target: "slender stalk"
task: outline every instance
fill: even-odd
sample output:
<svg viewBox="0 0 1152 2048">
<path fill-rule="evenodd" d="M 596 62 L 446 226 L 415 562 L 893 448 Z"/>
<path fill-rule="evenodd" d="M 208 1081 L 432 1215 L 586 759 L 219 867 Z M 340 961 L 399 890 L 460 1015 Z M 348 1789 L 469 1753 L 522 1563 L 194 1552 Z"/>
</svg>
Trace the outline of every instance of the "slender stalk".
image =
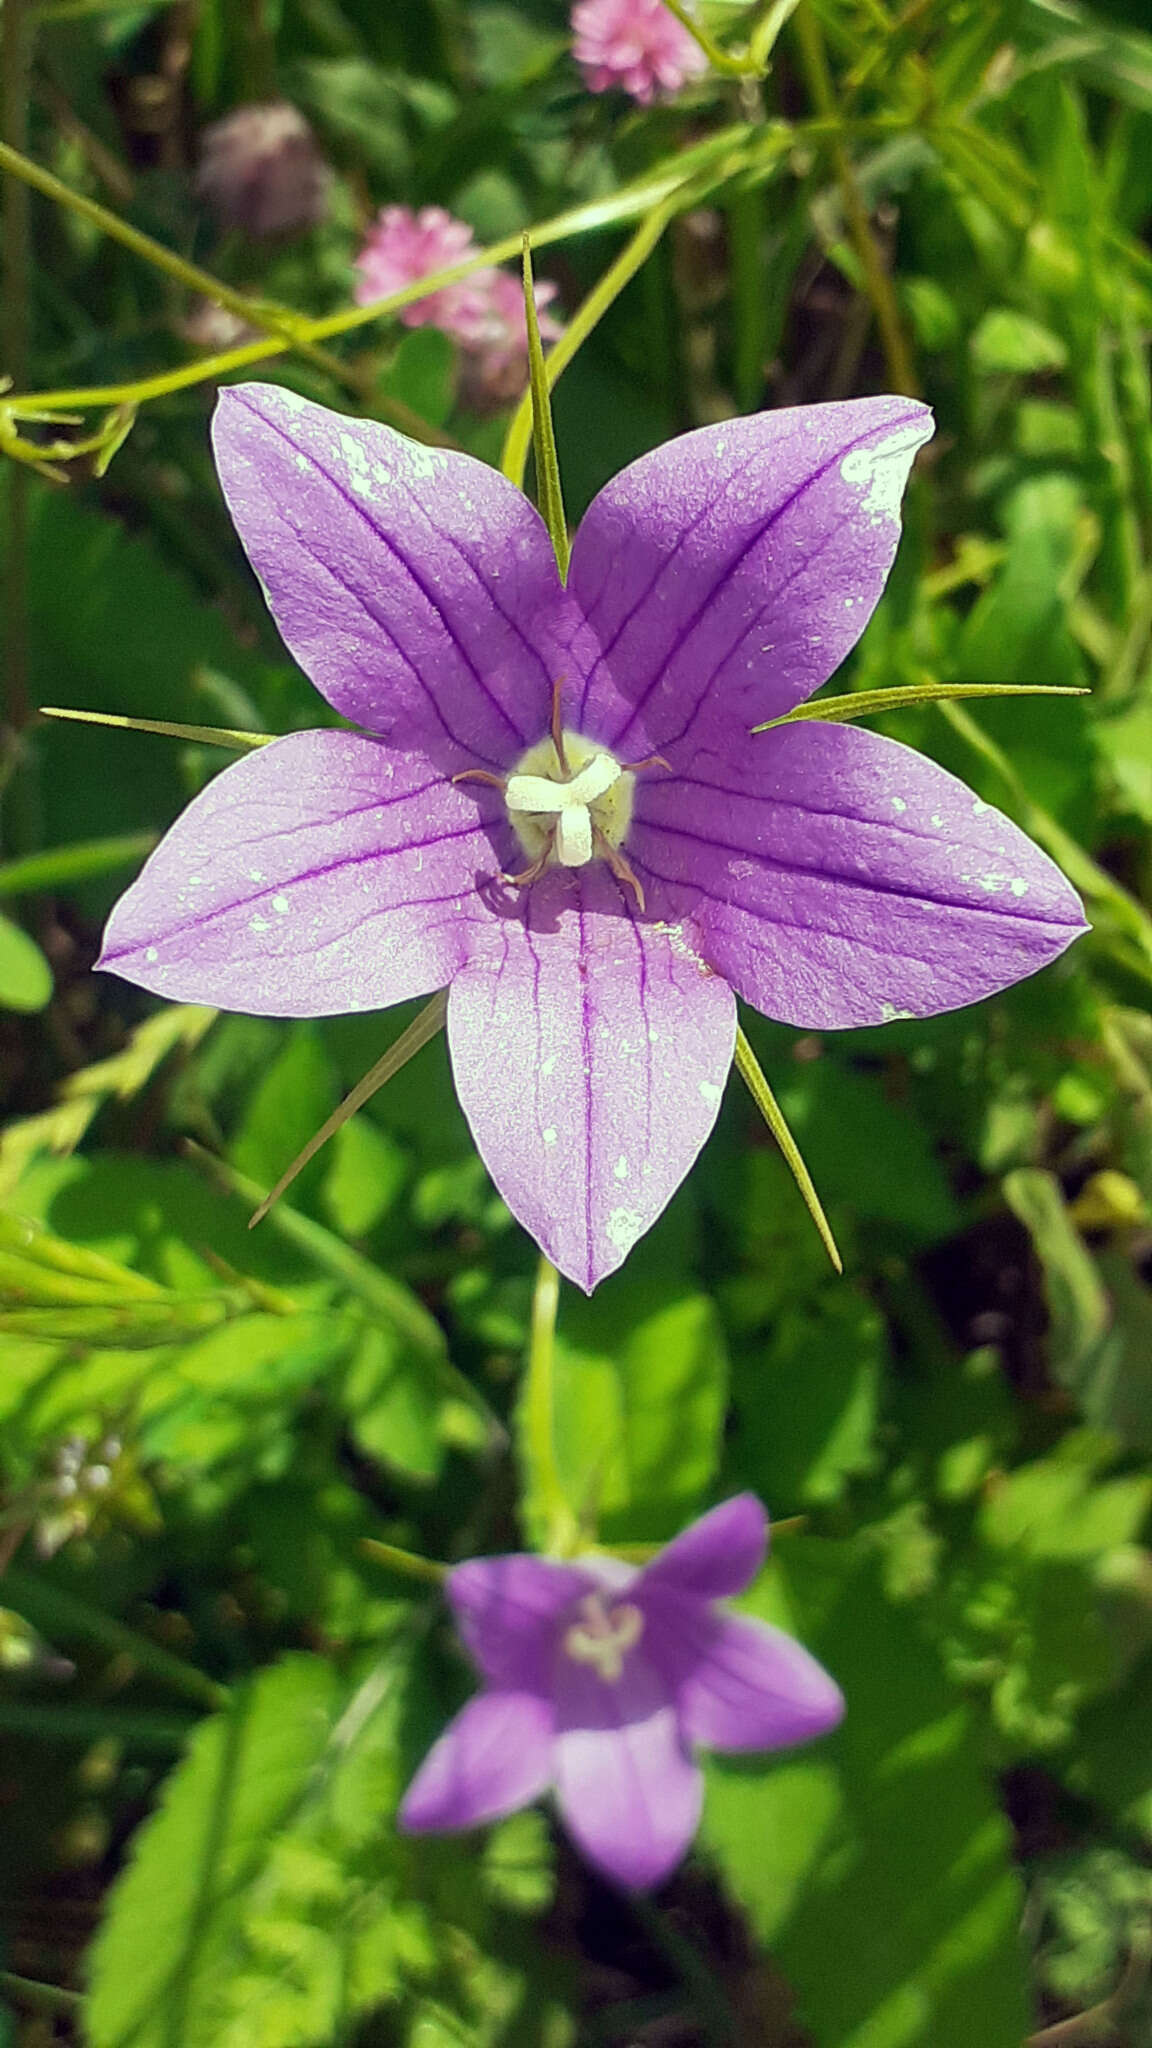
<svg viewBox="0 0 1152 2048">
<path fill-rule="evenodd" d="M 1088 689 L 1071 686 L 943 683 L 930 682 L 920 685 L 908 685 L 866 690 L 806 701 L 777 718 L 751 728 L 752 734 L 759 734 L 789 723 L 807 720 L 843 722 L 925 704 L 985 697 L 996 698 L 1034 695 L 1077 697 L 1092 694 Z"/>
<path fill-rule="evenodd" d="M 737 1029 L 735 1051 L 735 1063 L 739 1072 L 779 1147 L 793 1176 L 836 1272 L 843 1273 L 842 1260 L 810 1174 L 784 1116 L 760 1066 L 754 1051 L 742 1029 Z"/>
<path fill-rule="evenodd" d="M 364 1554 L 401 1576 L 421 1582 L 439 1586 L 444 1579 L 447 1566 L 377 1539 L 363 1538 L 359 1547 Z"/>
<path fill-rule="evenodd" d="M 383 1056 L 353 1088 L 309 1140 L 251 1216 L 249 1227 L 255 1227 L 267 1214 L 303 1169 L 337 1131 L 426 1044 L 444 1027 L 447 1009 L 447 994 L 439 991 Z"/>
<path fill-rule="evenodd" d="M 550 391 L 538 322 L 529 237 L 525 234 L 523 240 L 522 273 L 529 360 L 529 388 L 538 506 L 549 533 L 561 582 L 566 583 L 570 557 L 570 549 L 550 397 Z"/>
<path fill-rule="evenodd" d="M 652 210 L 582 303 L 545 360 L 545 374 L 549 391 L 553 390 L 563 372 L 624 287 L 644 264 L 673 216 L 674 209 L 666 202 Z M 509 426 L 502 453 L 501 468 L 510 481 L 522 488 L 527 457 L 533 434 L 533 395 L 531 387 L 523 396 Z"/>
<path fill-rule="evenodd" d="M 39 709 L 39 716 L 164 736 L 194 743 L 212 745 L 236 752 L 243 752 L 259 748 L 271 742 L 277 735 L 194 725 L 168 721 L 139 719 L 123 715 L 42 705 Z"/>
<path fill-rule="evenodd" d="M 898 391 L 914 397 L 920 394 L 920 385 L 905 334 L 893 286 L 878 246 L 849 154 L 840 133 L 833 132 L 831 152 L 841 192 L 846 225 L 863 273 L 865 287 L 877 324 L 891 382 Z M 809 90 L 818 113 L 832 124 L 836 122 L 838 112 L 821 29 L 812 0 L 803 0 L 794 17 L 796 39 Z"/>
<path fill-rule="evenodd" d="M 579 1543 L 579 1524 L 565 1496 L 555 1441 L 556 1326 L 561 1276 L 547 1256 L 541 1252 L 532 1307 L 528 1363 L 523 1395 L 526 1446 L 531 1469 L 529 1491 L 539 1509 L 545 1538 L 542 1548 L 554 1554 L 571 1555 Z"/>
<path fill-rule="evenodd" d="M 82 1995 L 57 1986 L 26 1978 L 15 1973 L 5 1971 L 0 1973 L 0 1992 L 18 2004 L 37 2012 L 74 2015 L 79 2013 L 83 2004 Z"/>
</svg>

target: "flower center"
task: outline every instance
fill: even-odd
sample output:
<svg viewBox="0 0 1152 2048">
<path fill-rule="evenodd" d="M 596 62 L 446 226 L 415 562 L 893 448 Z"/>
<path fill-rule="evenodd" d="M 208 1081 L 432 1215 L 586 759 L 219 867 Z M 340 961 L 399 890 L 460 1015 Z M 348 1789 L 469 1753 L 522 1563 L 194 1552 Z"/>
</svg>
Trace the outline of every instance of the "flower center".
<svg viewBox="0 0 1152 2048">
<path fill-rule="evenodd" d="M 576 1662 L 591 1665 L 607 1683 L 617 1683 L 622 1676 L 625 1656 L 640 1640 L 644 1631 L 644 1618 L 639 1609 L 630 1603 L 620 1603 L 608 1609 L 601 1594 L 592 1591 L 581 1600 L 578 1607 L 581 1620 L 571 1625 L 563 1634 L 564 1653 Z"/>
<path fill-rule="evenodd" d="M 540 741 L 525 752 L 505 785 L 505 798 L 509 819 L 529 859 L 542 865 L 551 860 L 568 867 L 582 867 L 597 857 L 609 857 L 622 845 L 631 821 L 634 774 L 600 746 L 568 730 Z"/>
</svg>

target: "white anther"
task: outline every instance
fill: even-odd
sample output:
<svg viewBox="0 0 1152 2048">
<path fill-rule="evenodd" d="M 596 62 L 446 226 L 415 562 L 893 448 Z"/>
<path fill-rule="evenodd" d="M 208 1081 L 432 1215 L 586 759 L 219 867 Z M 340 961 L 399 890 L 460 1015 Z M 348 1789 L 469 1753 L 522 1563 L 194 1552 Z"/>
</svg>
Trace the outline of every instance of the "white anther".
<svg viewBox="0 0 1152 2048">
<path fill-rule="evenodd" d="M 618 781 L 622 772 L 620 767 L 609 755 L 599 754 L 587 763 L 572 781 L 563 782 L 533 774 L 515 774 L 509 778 L 504 792 L 508 810 L 532 813 L 562 814 L 569 809 L 593 804 Z"/>
<path fill-rule="evenodd" d="M 591 862 L 593 848 L 592 820 L 588 808 L 581 803 L 560 810 L 557 820 L 555 838 L 556 856 L 560 864 L 575 868 Z"/>
<path fill-rule="evenodd" d="M 640 1610 L 630 1603 L 620 1603 L 608 1611 L 601 1595 L 594 1593 L 585 1597 L 579 1605 L 583 1620 L 566 1631 L 563 1638 L 564 1652 L 575 1661 L 593 1666 L 605 1682 L 616 1683 L 622 1677 L 625 1655 L 643 1638 L 644 1618 Z"/>
<path fill-rule="evenodd" d="M 599 754 L 587 763 L 566 787 L 570 800 L 589 805 L 593 804 L 619 780 L 622 772 L 620 765 L 607 754 Z"/>
<path fill-rule="evenodd" d="M 512 775 L 506 784 L 505 799 L 508 810 L 532 813 L 560 813 L 573 801 L 581 801 L 571 797 L 572 785 L 560 783 L 534 774 Z"/>
</svg>

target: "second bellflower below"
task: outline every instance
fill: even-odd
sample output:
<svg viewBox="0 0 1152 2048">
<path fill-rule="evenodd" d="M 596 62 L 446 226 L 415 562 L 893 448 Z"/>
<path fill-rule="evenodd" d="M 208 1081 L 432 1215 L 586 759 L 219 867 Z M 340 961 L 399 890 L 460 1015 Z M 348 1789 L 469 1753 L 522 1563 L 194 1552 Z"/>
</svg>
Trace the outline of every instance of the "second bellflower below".
<svg viewBox="0 0 1152 2048">
<path fill-rule="evenodd" d="M 344 418 L 279 387 L 247 385 L 224 392 L 215 424 L 216 457 L 229 506 L 287 645 L 335 710 L 361 729 L 292 733 L 229 767 L 187 808 L 111 916 L 101 965 L 164 996 L 286 1018 L 370 1011 L 449 987 L 448 1040 L 456 1087 L 480 1152 L 508 1205 L 564 1273 L 589 1290 L 619 1264 L 683 1179 L 714 1123 L 734 1048 L 735 996 L 804 1031 L 873 1024 L 968 1005 L 1046 965 L 1084 929 L 1080 902 L 1056 867 L 1011 822 L 939 767 L 904 746 L 853 726 L 806 721 L 748 733 L 809 698 L 851 651 L 878 600 L 896 551 L 901 494 L 915 452 L 932 431 L 926 407 L 896 396 L 769 412 L 693 431 L 636 461 L 601 492 L 580 523 L 564 588 L 539 514 L 500 474 L 466 455 L 425 448 L 376 423 Z"/>
</svg>

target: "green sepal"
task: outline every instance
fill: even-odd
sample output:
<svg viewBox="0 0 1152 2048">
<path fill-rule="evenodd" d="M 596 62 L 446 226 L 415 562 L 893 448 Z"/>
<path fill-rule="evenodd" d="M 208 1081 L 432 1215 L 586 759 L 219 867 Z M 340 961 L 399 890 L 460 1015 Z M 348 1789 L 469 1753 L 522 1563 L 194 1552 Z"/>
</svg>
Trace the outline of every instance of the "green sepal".
<svg viewBox="0 0 1152 2048">
<path fill-rule="evenodd" d="M 533 444 L 538 505 L 549 533 L 562 583 L 567 579 L 570 553 L 548 383 L 536 309 L 529 237 L 525 232 L 523 243 L 523 277 L 533 421 Z"/>
<path fill-rule="evenodd" d="M 924 684 L 873 689 L 806 701 L 781 716 L 751 728 L 752 733 L 758 734 L 788 723 L 803 720 L 848 721 L 932 702 L 971 698 L 993 698 L 1035 695 L 1065 697 L 1078 697 L 1092 693 L 1081 687 L 1039 685 L 929 682 Z"/>
</svg>

